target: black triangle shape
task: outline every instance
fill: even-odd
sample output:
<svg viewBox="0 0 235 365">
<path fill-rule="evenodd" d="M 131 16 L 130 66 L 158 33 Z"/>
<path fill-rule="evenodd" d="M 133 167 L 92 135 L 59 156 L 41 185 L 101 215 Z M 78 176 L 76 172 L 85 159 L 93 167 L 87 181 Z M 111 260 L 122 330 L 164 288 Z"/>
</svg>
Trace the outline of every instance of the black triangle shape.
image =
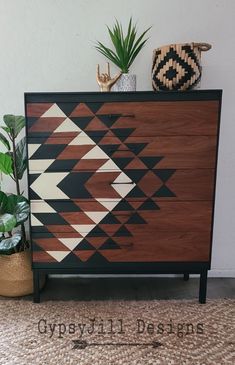
<svg viewBox="0 0 235 365">
<path fill-rule="evenodd" d="M 60 171 L 64 172 L 65 171 L 71 171 L 76 164 L 78 163 L 79 159 L 69 159 L 63 160 L 57 159 L 44 171 L 47 172 L 51 172 L 56 171 L 56 172 Z"/>
<path fill-rule="evenodd" d="M 104 232 L 98 225 L 94 227 L 87 235 L 87 237 L 108 237 L 108 234 L 105 232 Z"/>
<path fill-rule="evenodd" d="M 74 102 L 75 103 L 68 102 L 70 103 L 66 103 L 60 102 L 62 103 L 57 103 L 58 107 L 69 117 L 72 112 L 79 104 L 80 103 Z"/>
<path fill-rule="evenodd" d="M 174 174 L 175 170 L 176 169 L 160 169 L 156 170 L 153 170 L 153 171 L 157 177 L 158 176 L 163 182 L 165 182 Z"/>
<path fill-rule="evenodd" d="M 77 212 L 82 211 L 80 207 L 75 204 L 74 204 L 72 200 L 63 200 L 65 201 L 57 200 L 45 200 L 45 202 L 49 205 L 57 212 Z"/>
<path fill-rule="evenodd" d="M 31 174 L 30 172 L 29 177 L 29 185 L 31 185 L 41 174 L 42 173 L 35 174 Z"/>
<path fill-rule="evenodd" d="M 147 199 L 138 209 L 139 210 L 158 210 L 160 209 L 158 205 L 151 199 Z"/>
<path fill-rule="evenodd" d="M 36 218 L 44 225 L 68 225 L 68 223 L 60 214 L 56 213 L 33 213 Z"/>
<path fill-rule="evenodd" d="M 50 231 L 45 227 L 47 226 L 31 226 L 31 231 L 34 236 L 34 234 L 43 233 L 43 234 L 46 233 Z"/>
<path fill-rule="evenodd" d="M 121 226 L 118 230 L 113 236 L 120 237 L 127 237 L 132 236 L 132 235 L 125 226 Z"/>
<path fill-rule="evenodd" d="M 133 159 L 133 157 L 118 157 L 114 158 L 114 156 L 112 159 L 120 169 L 124 169 Z"/>
<path fill-rule="evenodd" d="M 116 249 L 120 249 L 120 248 L 117 243 L 110 238 L 109 239 L 105 241 L 103 245 L 98 249 L 100 250 L 104 250 L 111 249 L 109 250 Z"/>
<path fill-rule="evenodd" d="M 84 264 L 82 260 L 72 252 L 71 252 L 62 260 L 62 264 L 66 267 L 73 267 L 73 266 L 77 267 L 78 263 Z"/>
<path fill-rule="evenodd" d="M 125 145 L 127 146 L 129 150 L 130 150 L 136 155 L 137 155 L 149 144 L 147 143 L 126 143 Z"/>
<path fill-rule="evenodd" d="M 127 224 L 146 224 L 146 222 L 137 212 L 135 213 L 134 213 L 126 223 Z"/>
<path fill-rule="evenodd" d="M 176 195 L 166 186 L 164 185 L 152 196 L 157 197 L 176 197 Z"/>
<path fill-rule="evenodd" d="M 33 252 L 37 252 L 44 251 L 44 249 L 39 246 L 34 240 L 32 237 L 32 246 Z"/>
<path fill-rule="evenodd" d="M 63 191 L 69 198 L 74 199 L 80 199 L 78 198 L 85 199 L 93 198 L 92 197 L 88 190 L 86 189 L 85 184 L 90 177 L 94 174 L 94 172 L 90 172 L 83 171 L 79 172 L 72 172 L 67 175 L 63 180 L 58 183 L 57 187 Z"/>
<path fill-rule="evenodd" d="M 136 183 L 138 183 L 141 179 L 148 171 L 147 169 L 141 169 L 137 170 L 131 169 L 125 169 L 125 173 L 130 179 Z"/>
<path fill-rule="evenodd" d="M 48 158 L 52 159 L 56 159 L 61 152 L 65 149 L 66 145 L 67 144 L 42 144 L 33 154 L 30 158 L 31 160 L 38 159 L 48 159 Z"/>
<path fill-rule="evenodd" d="M 107 114 L 104 115 L 100 114 L 95 115 L 108 127 L 110 127 L 118 120 L 121 115 L 122 114 L 114 114 L 116 115 L 112 114 L 109 115 Z"/>
<path fill-rule="evenodd" d="M 83 130 L 87 127 L 90 122 L 94 117 L 92 116 L 86 116 L 84 117 L 70 117 L 70 118 L 79 128 Z"/>
<path fill-rule="evenodd" d="M 109 263 L 105 257 L 100 253 L 97 251 L 86 261 L 86 265 L 88 262 L 90 266 L 93 267 L 101 267 L 102 269 Z"/>
<path fill-rule="evenodd" d="M 112 156 L 112 154 L 116 152 L 118 149 L 120 145 L 121 144 L 106 144 L 104 145 L 100 144 L 99 146 L 108 156 Z"/>
<path fill-rule="evenodd" d="M 35 122 L 40 118 L 38 117 L 27 117 L 26 122 L 28 131 L 31 127 L 32 127 Z M 35 141 L 34 143 L 36 143 Z"/>
<path fill-rule="evenodd" d="M 127 199 L 127 197 L 130 198 L 130 197 L 135 198 L 146 197 L 146 194 L 137 186 L 135 186 L 128 194 L 126 197 Z"/>
<path fill-rule="evenodd" d="M 105 135 L 108 131 L 87 131 L 85 132 L 97 145 L 100 141 Z"/>
<path fill-rule="evenodd" d="M 131 211 L 129 210 L 133 211 L 134 209 L 126 200 L 122 200 L 117 204 L 119 205 L 116 205 L 112 211 Z"/>
<path fill-rule="evenodd" d="M 85 239 L 81 241 L 76 248 L 76 251 L 83 250 L 94 250 L 95 248 Z"/>
<path fill-rule="evenodd" d="M 99 222 L 99 224 L 120 224 L 120 223 L 115 216 L 111 213 L 109 213 L 109 214 L 105 216 L 102 220 L 102 221 Z"/>
<path fill-rule="evenodd" d="M 160 156 L 153 157 L 155 156 L 148 156 L 146 157 L 139 157 L 140 159 L 147 167 L 151 169 L 159 162 L 164 158 Z"/>
<path fill-rule="evenodd" d="M 123 141 L 135 131 L 135 128 L 115 128 L 111 129 L 114 135 L 120 139 L 122 141 Z"/>
<path fill-rule="evenodd" d="M 29 188 L 29 196 L 31 200 L 42 200 L 42 198 L 38 195 L 36 193 L 32 188 Z"/>
<path fill-rule="evenodd" d="M 95 113 L 102 107 L 103 103 L 104 102 L 86 102 L 87 107 L 94 113 Z"/>
</svg>

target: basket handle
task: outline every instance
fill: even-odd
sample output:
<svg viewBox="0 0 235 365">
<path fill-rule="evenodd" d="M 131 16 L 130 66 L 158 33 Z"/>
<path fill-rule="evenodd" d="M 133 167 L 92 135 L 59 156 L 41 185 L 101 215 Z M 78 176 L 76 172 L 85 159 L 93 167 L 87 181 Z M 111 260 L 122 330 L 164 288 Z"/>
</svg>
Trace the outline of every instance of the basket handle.
<svg viewBox="0 0 235 365">
<path fill-rule="evenodd" d="M 193 47 L 197 47 L 200 51 L 207 51 L 211 49 L 212 47 L 213 46 L 207 43 L 193 43 Z"/>
</svg>

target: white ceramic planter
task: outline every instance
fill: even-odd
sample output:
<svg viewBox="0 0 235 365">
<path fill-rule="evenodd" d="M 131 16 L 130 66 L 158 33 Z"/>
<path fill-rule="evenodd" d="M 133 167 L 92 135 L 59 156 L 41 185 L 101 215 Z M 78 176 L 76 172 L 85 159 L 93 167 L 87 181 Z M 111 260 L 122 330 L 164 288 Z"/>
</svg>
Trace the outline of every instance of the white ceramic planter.
<svg viewBox="0 0 235 365">
<path fill-rule="evenodd" d="M 112 91 L 119 92 L 132 91 L 136 91 L 136 75 L 127 73 L 123 73 L 119 79 L 117 81 L 112 88 Z"/>
</svg>

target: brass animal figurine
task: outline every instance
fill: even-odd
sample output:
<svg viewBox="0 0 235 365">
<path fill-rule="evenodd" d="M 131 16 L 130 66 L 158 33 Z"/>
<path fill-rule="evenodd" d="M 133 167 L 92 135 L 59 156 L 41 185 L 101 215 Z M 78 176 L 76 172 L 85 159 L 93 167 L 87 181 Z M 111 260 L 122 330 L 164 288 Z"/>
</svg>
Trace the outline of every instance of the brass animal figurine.
<svg viewBox="0 0 235 365">
<path fill-rule="evenodd" d="M 99 64 L 97 65 L 96 76 L 97 83 L 99 84 L 101 93 L 102 92 L 110 92 L 110 91 L 112 87 L 120 77 L 122 74 L 122 72 L 121 72 L 112 78 L 111 79 L 110 72 L 110 66 L 108 62 L 107 64 L 107 73 L 104 73 L 100 74 L 100 69 Z"/>
</svg>

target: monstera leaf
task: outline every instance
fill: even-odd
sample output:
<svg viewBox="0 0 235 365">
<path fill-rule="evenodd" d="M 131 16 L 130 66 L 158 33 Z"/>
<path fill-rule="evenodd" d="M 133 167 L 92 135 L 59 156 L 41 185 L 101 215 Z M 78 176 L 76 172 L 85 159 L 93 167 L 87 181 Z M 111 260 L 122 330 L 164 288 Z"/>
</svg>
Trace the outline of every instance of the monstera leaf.
<svg viewBox="0 0 235 365">
<path fill-rule="evenodd" d="M 17 116 L 9 114 L 3 116 L 3 119 L 7 127 L 10 134 L 13 138 L 16 138 L 25 125 L 25 118 L 22 116 Z"/>
<path fill-rule="evenodd" d="M 24 197 L 20 195 L 15 195 L 13 194 L 8 196 L 2 192 L 0 192 L 0 232 L 10 232 L 14 229 L 13 228 L 21 224 L 25 221 L 27 220 L 29 213 L 29 205 L 28 200 Z"/>
<path fill-rule="evenodd" d="M 18 247 L 20 243 L 22 238 L 20 233 L 16 233 L 10 237 L 6 238 L 2 237 L 0 240 L 0 255 L 9 255 L 17 251 L 17 247 Z"/>
<path fill-rule="evenodd" d="M 16 218 L 11 214 L 5 213 L 1 215 L 0 216 L 0 232 L 8 232 L 12 231 L 12 230 L 16 225 Z"/>
<path fill-rule="evenodd" d="M 7 213 L 11 214 L 15 217 L 16 221 L 16 226 L 20 225 L 21 224 L 25 221 L 27 220 L 29 213 L 29 205 L 28 200 L 24 197 L 20 195 L 12 195 L 14 194 L 7 196 Z"/>
</svg>

